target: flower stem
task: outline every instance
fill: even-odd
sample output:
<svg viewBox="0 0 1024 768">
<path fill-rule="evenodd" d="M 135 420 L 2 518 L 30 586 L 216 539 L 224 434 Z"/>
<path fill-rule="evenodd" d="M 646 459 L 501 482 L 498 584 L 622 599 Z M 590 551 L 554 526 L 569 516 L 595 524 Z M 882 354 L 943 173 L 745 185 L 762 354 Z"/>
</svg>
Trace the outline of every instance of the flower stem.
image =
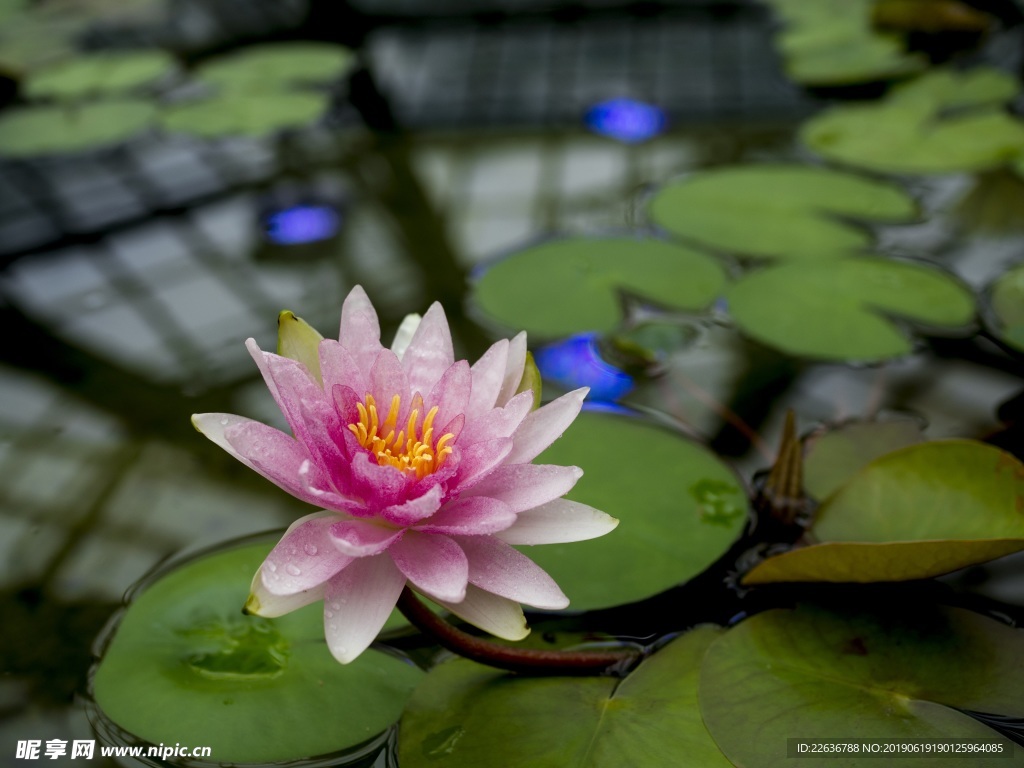
<svg viewBox="0 0 1024 768">
<path fill-rule="evenodd" d="M 512 647 L 492 642 L 469 634 L 453 626 L 426 607 L 409 588 L 405 586 L 396 606 L 410 622 L 421 631 L 432 637 L 443 647 L 466 658 L 501 669 L 535 675 L 595 675 L 616 673 L 631 666 L 641 656 L 637 649 L 581 650 L 546 650 Z"/>
</svg>

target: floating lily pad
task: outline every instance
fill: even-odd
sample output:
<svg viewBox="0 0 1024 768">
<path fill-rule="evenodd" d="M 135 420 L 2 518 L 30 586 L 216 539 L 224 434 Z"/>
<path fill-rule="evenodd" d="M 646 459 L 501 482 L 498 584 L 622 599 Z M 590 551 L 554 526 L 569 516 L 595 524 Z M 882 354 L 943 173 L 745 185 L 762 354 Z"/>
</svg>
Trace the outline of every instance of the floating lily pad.
<svg viewBox="0 0 1024 768">
<path fill-rule="evenodd" d="M 638 600 L 690 579 L 715 561 L 739 536 L 748 519 L 746 494 L 733 472 L 711 452 L 664 429 L 634 418 L 584 411 L 558 441 L 538 458 L 536 462 L 580 466 L 586 473 L 566 498 L 599 508 L 621 521 L 616 530 L 606 536 L 582 542 L 521 548 L 526 554 L 549 572 L 570 599 L 572 610 L 585 610 L 616 605 Z"/>
<path fill-rule="evenodd" d="M 814 440 L 806 454 L 804 468 L 804 488 L 814 499 L 823 500 L 843 486 L 871 461 L 889 452 L 923 441 L 920 421 L 902 418 L 887 421 L 851 422 L 829 431 Z"/>
<path fill-rule="evenodd" d="M 560 678 L 517 677 L 462 659 L 434 667 L 414 694 L 402 719 L 398 758 L 403 768 L 506 768 L 511 765 L 535 768 L 618 768 L 632 766 L 675 768 L 683 764 L 713 768 L 730 766 L 709 736 L 698 713 L 696 688 L 700 659 L 721 630 L 703 626 L 680 637 L 649 658 L 623 680 L 604 677 Z"/>
<path fill-rule="evenodd" d="M 788 353 L 812 358 L 855 361 L 871 361 L 901 356 L 913 350 L 909 335 L 890 319 L 892 315 L 937 329 L 955 330 L 965 328 L 974 318 L 974 296 L 960 281 L 933 267 L 879 258 L 827 259 L 817 263 L 791 263 L 756 271 L 732 286 L 726 293 L 731 316 L 747 335 Z"/>
<path fill-rule="evenodd" d="M 813 150 L 834 161 L 886 172 L 919 173 L 941 173 L 984 170 L 1006 165 L 1024 151 L 1024 123 L 1001 110 L 1001 102 L 1012 97 L 1017 85 L 1001 73 L 983 69 L 965 73 L 942 70 L 927 75 L 896 90 L 879 104 L 840 106 L 813 118 L 801 128 L 801 139 Z"/>
<path fill-rule="evenodd" d="M 969 440 L 943 440 L 910 445 L 874 460 L 822 504 L 810 531 L 816 543 L 766 559 L 745 575 L 744 582 L 749 584 L 789 581 L 875 582 L 929 578 L 1024 549 L 1024 465 L 1011 455 L 992 446 Z"/>
<path fill-rule="evenodd" d="M 175 63 L 174 58 L 166 52 L 157 50 L 140 51 L 111 51 L 82 55 L 34 72 L 25 83 L 26 95 L 30 98 L 74 99 L 93 96 L 118 94 L 150 84 L 173 70 Z"/>
<path fill-rule="evenodd" d="M 208 137 L 239 135 L 261 136 L 285 129 L 302 127 L 312 123 L 323 114 L 327 106 L 327 95 L 309 92 L 288 93 L 283 91 L 268 93 L 234 93 L 215 98 L 180 104 L 167 109 L 161 116 L 162 125 L 170 131 L 190 133 Z"/>
<path fill-rule="evenodd" d="M 409 664 L 371 649 L 345 667 L 334 660 L 324 642 L 322 607 L 313 605 L 274 620 L 243 616 L 240 611 L 253 575 L 274 542 L 249 543 L 200 558 L 173 569 L 144 589 L 127 609 L 94 677 L 94 696 L 103 714 L 123 731 L 150 743 L 202 745 L 211 747 L 214 762 L 267 763 L 292 760 L 350 749 L 382 732 L 398 719 L 405 701 L 423 673 Z"/>
<path fill-rule="evenodd" d="M 994 282 L 991 291 L 991 307 L 996 333 L 1008 344 L 1024 352 L 1024 264 L 1020 264 L 1005 273 Z"/>
<path fill-rule="evenodd" d="M 841 219 L 889 222 L 909 221 L 917 215 L 914 201 L 898 186 L 852 174 L 813 166 L 767 164 L 730 167 L 697 173 L 660 190 L 650 203 L 650 214 L 655 223 L 674 235 L 724 251 L 751 257 L 788 260 L 824 258 L 863 251 L 872 243 L 870 233 Z"/>
<path fill-rule="evenodd" d="M 793 760 L 788 751 L 788 739 L 826 739 L 861 745 L 863 739 L 975 739 L 1000 745 L 1005 754 L 1019 755 L 1019 747 L 958 709 L 1019 717 L 1024 716 L 1024 667 L 1019 663 L 1024 650 L 1024 633 L 964 610 L 903 606 L 894 611 L 836 613 L 809 606 L 791 610 L 772 610 L 743 621 L 712 644 L 703 659 L 699 684 L 701 713 L 718 746 L 736 765 L 781 768 L 804 762 L 815 765 L 869 766 L 901 762 L 881 755 L 865 756 L 862 751 L 826 759 Z M 976 766 L 979 755 L 913 755 L 914 766 Z M 1020 759 L 999 761 L 1019 765 Z"/>
<path fill-rule="evenodd" d="M 620 292 L 626 292 L 658 305 L 673 309 L 695 311 L 704 309 L 717 297 L 725 282 L 724 270 L 713 259 L 704 254 L 673 244 L 651 239 L 606 239 L 572 238 L 543 243 L 512 254 L 486 269 L 473 288 L 474 301 L 488 318 L 507 327 L 523 329 L 538 337 L 556 338 L 582 332 L 612 330 L 622 319 Z"/>
<path fill-rule="evenodd" d="M 836 86 L 890 79 L 923 70 L 927 65 L 927 59 L 921 55 L 906 53 L 904 40 L 895 35 L 881 34 L 872 27 L 873 0 L 817 0 L 811 3 L 786 0 L 767 0 L 787 26 L 777 37 L 779 48 L 785 59 L 787 74 L 795 81 L 812 86 Z"/>
<path fill-rule="evenodd" d="M 888 101 L 901 102 L 915 101 L 929 103 L 935 109 L 951 110 L 982 106 L 995 106 L 1003 104 L 1014 98 L 1020 90 L 1020 85 L 1014 77 L 1003 71 L 987 67 L 980 67 L 970 70 L 962 71 L 947 69 L 934 70 L 926 75 L 894 87 Z"/>
<path fill-rule="evenodd" d="M 344 47 L 327 43 L 295 42 L 250 46 L 237 52 L 209 60 L 197 69 L 199 79 L 228 91 L 247 91 L 264 93 L 300 85 L 328 83 L 340 77 L 354 65 L 355 61 L 351 51 Z"/>
<path fill-rule="evenodd" d="M 99 102 L 77 106 L 41 106 L 16 109 L 0 114 L 0 154 L 11 156 L 30 156 L 89 150 L 117 144 L 141 132 L 151 124 L 155 117 L 155 107 L 146 101 L 124 100 Z"/>
</svg>

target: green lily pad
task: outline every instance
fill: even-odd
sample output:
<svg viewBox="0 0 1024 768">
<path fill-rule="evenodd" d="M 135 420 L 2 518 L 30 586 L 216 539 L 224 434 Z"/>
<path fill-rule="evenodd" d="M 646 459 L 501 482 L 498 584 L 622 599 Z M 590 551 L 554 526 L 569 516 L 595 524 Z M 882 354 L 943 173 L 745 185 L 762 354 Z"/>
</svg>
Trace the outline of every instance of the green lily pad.
<svg viewBox="0 0 1024 768">
<path fill-rule="evenodd" d="M 701 715 L 719 747 L 736 765 L 781 768 L 805 762 L 810 765 L 871 766 L 903 762 L 883 755 L 866 756 L 861 752 L 795 762 L 789 754 L 789 739 L 825 739 L 860 745 L 864 739 L 905 740 L 972 739 L 998 745 L 1014 758 L 990 762 L 1020 765 L 1020 747 L 958 709 L 1020 717 L 1024 714 L 1024 667 L 1019 662 L 1024 650 L 1024 633 L 962 609 L 900 607 L 891 611 L 834 613 L 817 607 L 803 606 L 795 610 L 774 610 L 759 614 L 734 627 L 710 646 L 702 662 L 699 691 Z M 912 756 L 914 766 L 977 766 L 979 755 Z"/>
<path fill-rule="evenodd" d="M 697 173 L 660 190 L 649 205 L 652 221 L 674 235 L 717 249 L 750 257 L 789 260 L 818 259 L 864 251 L 871 243 L 870 233 L 841 219 L 893 222 L 909 221 L 918 214 L 914 201 L 898 186 L 852 174 L 813 166 L 767 164 L 729 167 Z"/>
<path fill-rule="evenodd" d="M 0 115 L 0 154 L 11 156 L 31 156 L 90 150 L 120 143 L 143 131 L 152 123 L 155 117 L 155 107 L 146 101 L 124 100 L 99 102 L 77 106 L 42 106 L 14 109 Z"/>
<path fill-rule="evenodd" d="M 172 71 L 175 65 L 175 59 L 166 52 L 158 50 L 139 51 L 108 51 L 79 56 L 33 72 L 24 85 L 28 97 L 34 99 L 42 98 L 71 99 L 118 94 L 148 85 Z"/>
<path fill-rule="evenodd" d="M 991 289 L 991 307 L 996 333 L 1008 344 L 1024 352 L 1024 264 L 1019 264 L 1005 273 L 995 281 Z"/>
<path fill-rule="evenodd" d="M 696 688 L 700 659 L 721 630 L 703 626 L 683 635 L 647 659 L 624 680 L 602 677 L 564 678 L 517 677 L 462 659 L 434 667 L 416 691 L 402 719 L 399 743 L 399 761 L 403 768 L 506 768 L 513 765 L 534 768 L 618 768 L 632 766 L 675 768 L 684 764 L 711 768 L 731 766 L 709 737 L 698 712 Z"/>
<path fill-rule="evenodd" d="M 1013 99 L 1020 90 L 1020 84 L 1011 74 L 989 67 L 978 67 L 970 70 L 936 69 L 921 77 L 895 86 L 887 98 L 891 101 L 912 101 L 929 103 L 933 109 L 952 110 L 972 107 L 1001 105 Z"/>
<path fill-rule="evenodd" d="M 161 122 L 167 130 L 215 138 L 223 136 L 240 135 L 260 136 L 291 128 L 298 128 L 311 124 L 323 114 L 327 106 L 327 95 L 310 92 L 282 92 L 267 93 L 233 93 L 214 98 L 172 106 L 161 115 Z"/>
<path fill-rule="evenodd" d="M 328 83 L 344 75 L 356 62 L 350 49 L 334 44 L 307 42 L 292 42 L 249 46 L 237 52 L 209 60 L 197 69 L 196 74 L 201 80 L 229 92 L 247 91 L 263 93 L 304 85 Z"/>
<path fill-rule="evenodd" d="M 899 36 L 877 32 L 871 24 L 875 0 L 818 0 L 812 3 L 783 0 L 768 0 L 767 4 L 784 20 L 786 27 L 777 37 L 778 46 L 784 58 L 787 72 L 791 79 L 809 86 L 840 86 L 905 76 L 924 69 L 928 59 L 918 54 L 910 54 L 905 51 L 905 43 Z"/>
<path fill-rule="evenodd" d="M 1024 549 L 1024 465 L 1012 455 L 986 444 L 968 440 L 944 440 L 915 444 L 886 454 L 870 463 L 820 506 L 810 534 L 819 542 L 766 559 L 745 575 L 744 584 L 788 581 L 876 582 L 929 578 Z"/>
<path fill-rule="evenodd" d="M 936 268 L 879 258 L 845 258 L 780 265 L 753 272 L 731 287 L 726 294 L 731 316 L 745 334 L 791 354 L 812 358 L 855 361 L 875 361 L 904 355 L 912 351 L 911 337 L 888 317 L 904 318 L 937 329 L 959 330 L 967 326 L 974 317 L 974 296 L 960 281 Z"/>
<path fill-rule="evenodd" d="M 274 620 L 243 616 L 240 611 L 253 574 L 274 543 L 266 541 L 240 545 L 187 563 L 166 573 L 143 590 L 130 604 L 98 666 L 93 683 L 95 699 L 103 714 L 124 731 L 149 743 L 202 745 L 211 747 L 213 762 L 269 763 L 327 754 L 355 747 L 382 732 L 396 721 L 408 696 L 422 675 L 416 667 L 371 649 L 347 666 L 335 662 L 324 641 L 322 608 L 315 604 Z"/>
<path fill-rule="evenodd" d="M 648 301 L 672 309 L 695 311 L 704 309 L 716 298 L 725 282 L 724 270 L 713 259 L 704 254 L 673 244 L 651 239 L 608 239 L 572 238 L 543 243 L 512 254 L 489 267 L 473 285 L 473 297 L 478 307 L 489 319 L 504 326 L 526 330 L 535 337 L 556 338 L 581 332 L 613 330 L 622 318 L 620 292 L 624 291 Z"/>
<path fill-rule="evenodd" d="M 946 71 L 935 72 L 896 90 L 880 104 L 838 106 L 811 119 L 801 128 L 801 139 L 812 150 L 834 161 L 884 172 L 911 173 L 943 173 L 992 169 L 1014 161 L 1024 150 L 1024 123 L 1003 111 L 999 102 L 1011 95 L 1017 84 L 1007 82 L 1005 74 L 983 70 L 962 74 Z"/>
<path fill-rule="evenodd" d="M 621 520 L 616 530 L 605 536 L 588 541 L 520 548 L 548 572 L 571 600 L 572 610 L 587 610 L 637 601 L 694 577 L 716 560 L 739 536 L 747 520 L 747 496 L 733 472 L 711 452 L 664 429 L 637 419 L 596 412 L 583 412 L 564 435 L 535 460 L 540 463 L 581 466 L 585 474 L 566 498 L 598 508 Z"/>
<path fill-rule="evenodd" d="M 886 421 L 851 422 L 831 430 L 813 440 L 806 454 L 804 466 L 804 488 L 814 499 L 823 500 L 847 483 L 866 465 L 873 460 L 894 450 L 923 441 L 920 421 L 905 418 Z"/>
</svg>

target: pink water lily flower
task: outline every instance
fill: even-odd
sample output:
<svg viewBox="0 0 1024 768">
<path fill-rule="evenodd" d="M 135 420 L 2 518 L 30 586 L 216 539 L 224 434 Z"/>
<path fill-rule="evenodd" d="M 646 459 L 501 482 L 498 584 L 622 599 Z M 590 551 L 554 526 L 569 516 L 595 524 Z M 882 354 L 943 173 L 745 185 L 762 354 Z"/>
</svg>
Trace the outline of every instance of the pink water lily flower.
<svg viewBox="0 0 1024 768">
<path fill-rule="evenodd" d="M 404 322 L 391 350 L 381 346 L 378 317 L 363 289 L 355 287 L 343 304 L 339 341 L 325 339 L 288 312 L 282 316 L 281 355 L 263 352 L 251 338 L 246 342 L 293 434 L 230 414 L 195 414 L 194 426 L 229 453 L 288 492 L 322 509 L 295 522 L 268 556 L 254 578 L 247 610 L 271 618 L 323 599 L 326 639 L 332 653 L 342 664 L 352 661 L 376 638 L 406 584 L 472 624 L 504 639 L 522 639 L 528 632 L 520 603 L 544 609 L 564 609 L 569 601 L 548 574 L 512 546 L 568 542 L 601 536 L 614 528 L 618 521 L 588 506 L 561 498 L 583 474 L 577 467 L 531 464 L 532 460 L 562 434 L 579 412 L 586 390 L 579 389 L 535 410 L 533 391 L 518 392 L 526 364 L 526 334 L 495 343 L 474 365 L 454 359 L 451 336 L 442 307 L 435 302 L 423 318 Z"/>
</svg>

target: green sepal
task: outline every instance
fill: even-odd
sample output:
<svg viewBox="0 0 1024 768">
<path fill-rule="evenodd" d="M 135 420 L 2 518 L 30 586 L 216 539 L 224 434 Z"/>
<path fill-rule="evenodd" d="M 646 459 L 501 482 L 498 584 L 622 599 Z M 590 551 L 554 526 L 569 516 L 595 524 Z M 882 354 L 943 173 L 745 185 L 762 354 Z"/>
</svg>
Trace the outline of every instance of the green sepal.
<svg viewBox="0 0 1024 768">
<path fill-rule="evenodd" d="M 288 310 L 284 310 L 278 316 L 278 337 L 277 354 L 302 363 L 317 380 L 322 384 L 322 378 L 318 351 L 320 342 L 323 338 L 321 334 L 304 320 Z"/>
</svg>

